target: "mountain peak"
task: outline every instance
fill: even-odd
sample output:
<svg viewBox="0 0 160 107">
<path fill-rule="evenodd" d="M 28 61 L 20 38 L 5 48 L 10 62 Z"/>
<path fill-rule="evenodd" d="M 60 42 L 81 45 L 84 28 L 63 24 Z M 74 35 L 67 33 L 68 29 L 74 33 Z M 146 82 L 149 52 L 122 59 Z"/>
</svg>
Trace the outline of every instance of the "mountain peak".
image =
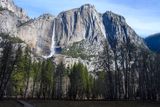
<svg viewBox="0 0 160 107">
<path fill-rule="evenodd" d="M 20 18 L 25 21 L 28 21 L 29 19 L 29 17 L 28 17 L 23 9 L 15 5 L 13 0 L 0 0 L 0 7 L 10 11 L 14 13 L 14 14 Z"/>
<path fill-rule="evenodd" d="M 147 38 L 150 37 L 155 37 L 159 36 L 160 38 L 160 33 L 156 33 L 154 34 L 153 34 L 147 37 Z"/>
<path fill-rule="evenodd" d="M 85 4 L 81 6 L 81 8 L 86 9 L 91 8 L 95 9 L 95 6 L 90 4 Z"/>
<path fill-rule="evenodd" d="M 154 52 L 160 53 L 160 46 L 159 48 L 160 44 L 160 33 L 155 33 L 157 34 L 153 34 L 145 38 L 144 40 L 149 49 L 153 51 Z"/>
<path fill-rule="evenodd" d="M 13 6 L 14 4 L 13 0 L 0 0 L 0 7 L 8 9 L 8 8 Z"/>
<path fill-rule="evenodd" d="M 111 11 L 106 11 L 103 15 L 108 17 L 110 19 L 120 22 L 125 22 L 125 18 L 123 16 L 116 14 Z"/>
<path fill-rule="evenodd" d="M 54 16 L 53 15 L 49 13 L 46 13 L 41 15 L 37 18 L 40 19 L 48 19 L 52 18 L 52 19 L 56 17 Z"/>
<path fill-rule="evenodd" d="M 91 13 L 94 12 L 92 11 L 97 12 L 95 6 L 90 4 L 85 4 L 81 6 L 82 7 L 71 9 L 66 11 L 62 11 L 58 16 L 59 17 L 63 16 L 65 14 L 69 14 L 67 15 L 74 13 L 74 12 L 78 12 L 82 13 L 82 12 L 86 13 L 86 12 Z"/>
<path fill-rule="evenodd" d="M 93 12 L 97 12 L 97 11 L 94 5 L 89 4 L 85 4 L 83 5 L 79 8 L 81 12 L 84 11 L 82 12 L 87 12 L 92 13 Z"/>
</svg>

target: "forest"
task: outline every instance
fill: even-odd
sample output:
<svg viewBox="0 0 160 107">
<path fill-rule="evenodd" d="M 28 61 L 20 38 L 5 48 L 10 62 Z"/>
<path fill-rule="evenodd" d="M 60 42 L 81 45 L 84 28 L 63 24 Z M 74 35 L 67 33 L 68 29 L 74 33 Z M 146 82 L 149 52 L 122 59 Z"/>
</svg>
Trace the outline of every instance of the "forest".
<svg viewBox="0 0 160 107">
<path fill-rule="evenodd" d="M 3 45 L 3 50 L 0 56 L 0 99 L 8 98 L 19 99 L 39 99 L 78 100 L 149 100 L 160 101 L 160 56 L 158 53 L 154 53 L 146 49 L 134 46 L 133 44 L 129 42 L 125 43 L 120 46 L 116 46 L 111 50 L 106 42 L 104 45 L 104 51 L 100 54 L 98 59 L 98 63 L 101 69 L 96 70 L 92 72 L 88 71 L 86 66 L 80 63 L 76 63 L 70 67 L 66 67 L 62 62 L 57 65 L 53 63 L 52 58 L 45 60 L 34 60 L 32 57 L 31 52 L 29 48 L 24 49 L 19 45 L 15 47 L 11 41 L 5 41 Z M 14 51 L 16 47 L 16 51 L 12 52 Z"/>
</svg>

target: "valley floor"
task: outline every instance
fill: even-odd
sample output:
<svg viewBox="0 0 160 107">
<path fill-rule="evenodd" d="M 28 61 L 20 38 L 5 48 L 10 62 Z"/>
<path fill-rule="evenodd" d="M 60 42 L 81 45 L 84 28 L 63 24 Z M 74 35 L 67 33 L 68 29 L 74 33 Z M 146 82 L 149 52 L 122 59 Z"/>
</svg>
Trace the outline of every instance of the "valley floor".
<svg viewBox="0 0 160 107">
<path fill-rule="evenodd" d="M 28 103 L 32 105 L 35 107 L 160 107 L 160 103 L 156 102 L 150 102 L 134 101 L 61 101 L 45 100 L 46 101 L 42 100 L 36 100 L 32 101 L 25 101 L 26 103 L 30 102 Z M 25 106 L 24 106 L 17 101 L 15 100 L 3 100 L 5 101 L 0 101 L 0 107 L 27 107 Z"/>
</svg>

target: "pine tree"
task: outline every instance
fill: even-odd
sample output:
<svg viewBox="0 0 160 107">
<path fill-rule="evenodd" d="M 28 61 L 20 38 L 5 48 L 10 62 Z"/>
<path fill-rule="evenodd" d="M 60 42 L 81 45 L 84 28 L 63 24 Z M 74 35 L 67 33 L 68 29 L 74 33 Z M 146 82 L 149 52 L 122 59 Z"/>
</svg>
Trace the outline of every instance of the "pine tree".
<svg viewBox="0 0 160 107">
<path fill-rule="evenodd" d="M 57 99 L 62 99 L 63 97 L 63 93 L 64 95 L 63 90 L 63 83 L 62 83 L 65 72 L 66 71 L 65 68 L 64 64 L 61 62 L 61 63 L 57 65 L 55 74 L 56 78 L 55 82 L 56 80 L 55 86 L 56 84 L 55 88 L 56 87 L 55 91 L 55 95 Z"/>
</svg>

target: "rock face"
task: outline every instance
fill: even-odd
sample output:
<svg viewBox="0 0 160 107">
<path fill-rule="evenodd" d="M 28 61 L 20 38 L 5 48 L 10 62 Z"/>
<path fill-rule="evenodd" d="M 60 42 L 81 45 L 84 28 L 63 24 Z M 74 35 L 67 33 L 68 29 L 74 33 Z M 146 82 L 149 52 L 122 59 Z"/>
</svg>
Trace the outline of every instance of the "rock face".
<svg viewBox="0 0 160 107">
<path fill-rule="evenodd" d="M 113 13 L 109 11 L 107 11 L 107 12 L 103 14 L 103 22 L 104 24 L 107 37 L 108 40 L 112 48 L 116 47 L 114 46 L 116 45 L 120 45 L 122 43 L 127 43 L 125 42 L 129 41 L 134 44 L 138 46 L 141 45 L 145 46 L 144 42 L 143 44 L 143 39 L 139 37 L 136 33 L 126 22 L 124 17 Z"/>
<path fill-rule="evenodd" d="M 84 5 L 79 8 L 63 12 L 59 14 L 55 20 L 56 25 L 56 29 L 55 36 L 56 45 L 63 46 L 61 47 L 66 46 L 73 43 L 82 41 L 83 40 L 87 41 L 83 43 L 85 48 L 88 48 L 89 45 L 91 49 L 91 45 L 94 46 L 93 52 L 95 48 L 96 51 L 102 51 L 102 44 L 105 39 L 106 38 L 112 48 L 116 45 L 119 44 L 129 41 L 134 44 L 139 45 L 144 45 L 143 41 L 135 32 L 130 26 L 129 27 L 125 21 L 124 17 L 120 16 L 109 11 L 103 14 L 98 13 L 95 8 L 95 7 L 89 4 L 85 4 L 87 5 Z"/>
<path fill-rule="evenodd" d="M 144 40 L 149 49 L 155 52 L 156 52 L 160 53 L 160 46 L 159 48 L 160 44 L 160 33 L 156 33 L 158 34 L 154 34 L 145 38 Z"/>
<path fill-rule="evenodd" d="M 141 45 L 139 44 L 143 43 L 141 38 L 136 34 L 134 30 L 129 27 L 125 21 L 124 17 L 120 16 L 109 11 L 103 14 L 98 13 L 95 8 L 95 7 L 89 4 L 85 4 L 87 5 L 84 5 L 79 8 L 67 11 L 60 13 L 56 19 L 56 31 L 62 31 L 60 32 L 56 32 L 56 38 L 55 38 L 58 45 L 65 45 L 83 40 L 83 39 L 87 39 L 88 41 L 92 43 L 96 42 L 96 44 L 100 43 L 106 38 L 107 38 L 111 46 L 113 46 L 113 41 L 114 43 L 116 39 L 117 42 L 126 42 L 129 38 L 134 44 L 134 42 L 138 44 L 136 45 Z"/>
<path fill-rule="evenodd" d="M 18 29 L 17 36 L 27 43 L 32 49 L 34 52 L 40 55 L 45 55 L 50 53 L 50 49 L 52 41 L 52 37 L 53 29 L 53 24 L 54 16 L 53 16 L 49 14 L 45 14 L 41 16 L 34 20 L 30 20 L 22 25 L 18 27 Z"/>
<path fill-rule="evenodd" d="M 23 23 L 29 20 L 29 18 L 25 13 L 22 8 L 16 6 L 12 0 L 0 0 L 0 24 L 1 22 L 0 29 L 0 33 L 5 33 L 10 35 L 13 36 L 17 35 L 17 27 Z"/>
<path fill-rule="evenodd" d="M 60 32 L 56 32 L 56 38 L 55 38 L 58 45 L 68 45 L 68 44 L 80 41 L 84 39 L 86 39 L 92 42 L 99 42 L 104 39 L 106 35 L 105 34 L 104 27 L 102 19 L 101 14 L 99 14 L 96 10 L 94 6 L 87 4 L 79 8 L 67 11 L 61 13 L 57 16 L 56 25 L 56 31 L 62 31 Z"/>
<path fill-rule="evenodd" d="M 10 34 L 12 36 L 17 34 L 17 28 L 18 20 L 17 16 L 13 13 L 7 10 L 2 10 L 4 11 L 0 11 L 0 24 L 1 22 L 0 27 L 0 32 L 3 33 Z"/>
<path fill-rule="evenodd" d="M 103 45 L 104 41 L 108 42 L 111 49 L 121 44 L 129 41 L 134 44 L 140 46 L 145 46 L 144 42 L 126 22 L 123 16 L 121 16 L 108 11 L 103 14 L 97 12 L 94 6 L 87 4 L 84 5 L 79 8 L 74 9 L 62 12 L 56 17 L 49 14 L 42 15 L 36 19 L 29 19 L 28 17 L 22 9 L 14 5 L 13 0 L 0 0 L 1 11 L 0 12 L 0 23 L 2 23 L 0 26 L 0 33 L 7 33 L 11 35 L 15 35 L 27 43 L 33 51 L 35 53 L 40 56 L 46 56 L 51 57 L 56 51 L 58 47 L 63 51 L 65 50 L 64 55 L 71 56 L 65 53 L 70 53 L 67 51 L 72 51 L 76 52 L 75 55 L 80 55 L 75 58 L 79 58 L 84 59 L 81 61 L 90 64 L 87 65 L 93 66 L 93 64 L 88 63 L 98 60 L 96 58 L 99 54 L 99 53 L 103 51 Z M 69 64 L 68 59 L 72 65 L 72 63 L 77 61 L 77 59 L 69 59 L 66 56 L 65 58 Z M 74 46 L 76 50 L 72 50 Z"/>
<path fill-rule="evenodd" d="M 11 0 L 0 0 L 0 7 L 10 11 L 11 12 L 12 12 L 22 20 L 23 22 L 28 21 L 29 17 L 27 16 L 23 9 L 15 5 L 13 1 Z"/>
<path fill-rule="evenodd" d="M 14 37 L 14 36 L 18 37 L 24 41 L 30 46 L 34 53 L 38 54 L 40 56 L 45 55 L 50 53 L 50 49 L 52 40 L 52 36 L 53 22 L 54 16 L 47 14 L 42 15 L 36 19 L 29 19 L 29 18 L 26 14 L 22 8 L 16 6 L 12 0 L 0 0 L 0 24 L 1 22 L 0 29 L 0 33 L 4 33 Z"/>
</svg>

